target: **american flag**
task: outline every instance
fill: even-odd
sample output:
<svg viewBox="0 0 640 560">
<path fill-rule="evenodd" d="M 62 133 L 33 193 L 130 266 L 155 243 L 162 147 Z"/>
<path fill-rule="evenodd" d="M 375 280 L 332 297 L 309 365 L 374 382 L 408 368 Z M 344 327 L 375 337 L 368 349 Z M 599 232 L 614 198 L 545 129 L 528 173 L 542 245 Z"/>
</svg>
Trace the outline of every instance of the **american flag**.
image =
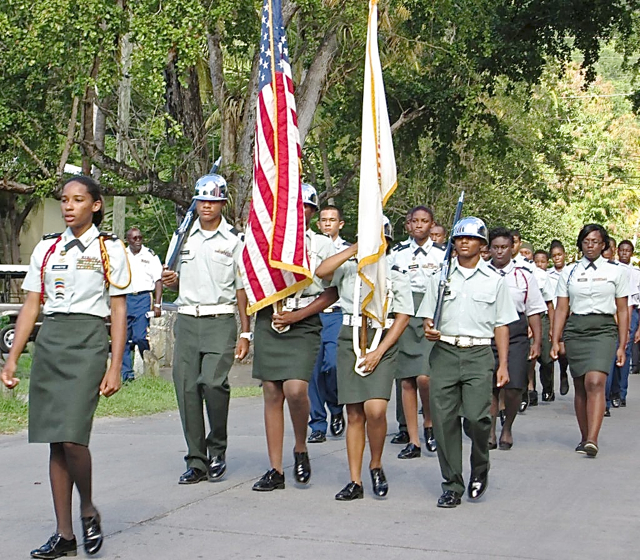
<svg viewBox="0 0 640 560">
<path fill-rule="evenodd" d="M 265 0 L 261 14 L 259 85 L 255 139 L 252 202 L 249 214 L 241 265 L 249 303 L 248 313 L 253 313 L 294 293 L 312 282 L 305 244 L 305 226 L 301 187 L 300 164 L 301 151 L 295 106 L 294 91 L 286 37 L 282 19 L 281 0 Z"/>
</svg>

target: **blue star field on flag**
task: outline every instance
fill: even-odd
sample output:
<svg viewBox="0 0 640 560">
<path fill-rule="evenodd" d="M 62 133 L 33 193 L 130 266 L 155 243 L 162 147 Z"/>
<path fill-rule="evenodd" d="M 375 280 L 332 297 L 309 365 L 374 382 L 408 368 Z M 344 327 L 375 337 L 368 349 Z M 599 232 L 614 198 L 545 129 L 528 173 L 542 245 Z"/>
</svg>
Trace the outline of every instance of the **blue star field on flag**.
<svg viewBox="0 0 640 560">
<path fill-rule="evenodd" d="M 286 38 L 285 29 L 282 20 L 281 0 L 271 0 L 264 2 L 262 13 L 261 26 L 260 53 L 259 86 L 259 90 L 272 82 L 273 77 L 272 72 L 284 72 L 289 65 L 288 52 L 288 46 Z M 272 44 L 274 45 L 275 55 L 272 62 Z M 271 28 L 273 28 L 273 38 L 271 38 Z M 270 27 L 270 18 L 273 18 L 272 25 Z"/>
</svg>

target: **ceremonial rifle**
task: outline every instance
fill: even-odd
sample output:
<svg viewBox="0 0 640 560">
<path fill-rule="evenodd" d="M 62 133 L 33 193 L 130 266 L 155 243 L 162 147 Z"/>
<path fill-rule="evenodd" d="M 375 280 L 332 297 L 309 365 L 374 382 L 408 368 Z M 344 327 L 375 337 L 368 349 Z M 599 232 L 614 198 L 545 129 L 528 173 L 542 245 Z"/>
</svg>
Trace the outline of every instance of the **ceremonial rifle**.
<svg viewBox="0 0 640 560">
<path fill-rule="evenodd" d="M 168 269 L 174 271 L 181 251 L 194 218 L 196 211 L 196 200 L 193 200 L 182 221 L 175 233 L 176 237 L 176 241 L 170 254 L 167 255 L 167 258 L 165 263 Z M 220 156 L 215 162 L 209 173 L 210 174 L 215 174 L 220 167 L 222 158 Z"/>
<path fill-rule="evenodd" d="M 439 330 L 442 314 L 442 310 L 448 284 L 453 248 L 453 235 L 455 226 L 461 217 L 464 199 L 464 191 L 462 191 L 457 204 L 451 232 L 447 244 L 443 264 L 440 273 L 440 278 L 438 286 L 438 292 L 436 306 L 433 318 L 434 329 Z"/>
</svg>

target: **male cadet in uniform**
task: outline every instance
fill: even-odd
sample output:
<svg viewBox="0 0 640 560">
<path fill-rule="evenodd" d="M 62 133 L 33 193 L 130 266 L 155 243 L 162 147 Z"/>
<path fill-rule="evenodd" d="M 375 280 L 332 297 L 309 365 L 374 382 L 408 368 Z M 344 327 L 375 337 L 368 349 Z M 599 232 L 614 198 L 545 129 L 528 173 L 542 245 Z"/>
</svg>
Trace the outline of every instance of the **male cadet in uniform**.
<svg viewBox="0 0 640 560">
<path fill-rule="evenodd" d="M 453 235 L 457 257 L 452 260 L 448 285 L 444 297 L 440 330 L 435 329 L 433 319 L 438 297 L 439 275 L 430 276 L 426 294 L 416 315 L 424 318 L 425 337 L 435 342 L 430 358 L 431 387 L 430 398 L 439 463 L 444 481 L 442 485 L 443 493 L 437 503 L 438 507 L 453 508 L 460 504 L 464 488 L 462 473 L 462 435 L 460 413 L 465 416 L 465 431 L 471 440 L 471 474 L 468 489 L 468 497 L 473 501 L 483 496 L 488 484 L 489 456 L 489 440 L 491 425 L 490 409 L 495 362 L 490 341 L 495 337 L 498 355 L 497 385 L 501 387 L 509 381 L 508 364 L 509 324 L 519 318 L 503 277 L 490 272 L 487 265 L 480 257 L 480 247 L 488 242 L 486 225 L 479 218 L 470 217 L 461 219 L 454 227 Z"/>
<path fill-rule="evenodd" d="M 235 357 L 241 359 L 246 356 L 251 338 L 250 325 L 246 312 L 247 300 L 238 268 L 242 245 L 235 228 L 228 224 L 221 212 L 227 201 L 226 182 L 220 175 L 210 174 L 202 177 L 197 181 L 195 198 L 198 217 L 193 224 L 180 251 L 179 262 L 176 273 L 165 268 L 162 275 L 163 283 L 169 288 L 178 290 L 178 313 L 175 329 L 176 334 L 173 367 L 173 377 L 184 434 L 188 449 L 186 457 L 187 469 L 179 479 L 179 484 L 193 484 L 205 480 L 215 481 L 220 479 L 226 471 L 227 425 L 230 392 L 228 373 Z M 235 314 L 237 306 L 242 331 L 236 346 L 237 330 Z M 210 433 L 205 433 L 203 401 L 206 409 Z M 175 235 L 170 245 L 169 252 L 176 241 Z"/>
<path fill-rule="evenodd" d="M 320 349 L 309 386 L 310 412 L 309 426 L 311 433 L 308 438 L 307 443 L 321 443 L 326 441 L 327 417 L 325 406 L 329 409 L 331 416 L 329 427 L 331 434 L 335 437 L 341 436 L 344 432 L 345 426 L 342 405 L 338 405 L 337 382 L 337 342 L 342 323 L 342 312 L 339 300 L 319 314 L 322 325 Z M 339 208 L 329 205 L 322 209 L 319 216 L 318 224 L 320 231 L 332 240 L 337 253 L 351 245 L 340 237 L 340 231 L 344 225 L 343 215 Z"/>
<path fill-rule="evenodd" d="M 438 224 L 434 224 L 431 228 L 430 233 L 430 237 L 432 241 L 436 244 L 443 245 L 446 243 L 446 231 L 443 226 Z"/>
<path fill-rule="evenodd" d="M 134 291 L 127 295 L 127 337 L 128 345 L 125 349 L 123 356 L 122 371 L 122 379 L 123 383 L 134 380 L 132 353 L 137 345 L 141 357 L 144 357 L 144 351 L 149 350 L 148 334 L 149 320 L 147 314 L 150 310 L 153 302 L 154 317 L 159 317 L 161 313 L 162 291 L 162 265 L 159 259 L 152 250 L 144 246 L 142 232 L 134 226 L 126 233 L 127 245 L 126 252 L 131 271 L 131 283 L 130 288 Z"/>
</svg>

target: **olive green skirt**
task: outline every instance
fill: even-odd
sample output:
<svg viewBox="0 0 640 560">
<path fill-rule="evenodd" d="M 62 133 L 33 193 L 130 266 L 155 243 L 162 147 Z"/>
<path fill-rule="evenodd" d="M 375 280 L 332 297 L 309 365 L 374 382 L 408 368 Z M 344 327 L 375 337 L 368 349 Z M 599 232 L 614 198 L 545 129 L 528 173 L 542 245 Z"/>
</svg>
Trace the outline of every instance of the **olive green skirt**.
<svg viewBox="0 0 640 560">
<path fill-rule="evenodd" d="M 273 312 L 272 305 L 257 312 L 254 334 L 254 357 L 251 377 L 265 381 L 281 381 L 295 379 L 306 381 L 310 381 L 321 343 L 321 332 L 322 326 L 318 313 L 291 325 L 289 331 L 279 334 L 271 326 L 271 319 Z"/>
<path fill-rule="evenodd" d="M 528 358 L 530 347 L 528 336 L 528 320 L 524 313 L 518 313 L 519 319 L 509 324 L 508 323 L 509 333 L 508 362 L 509 382 L 502 388 L 509 389 L 525 389 L 528 384 Z M 492 349 L 494 353 L 495 361 L 493 384 L 495 388 L 497 384 L 497 372 L 499 364 L 497 348 L 495 343 L 495 339 L 492 339 Z"/>
<path fill-rule="evenodd" d="M 618 330 L 613 316 L 600 314 L 579 315 L 571 314 L 567 321 L 563 335 L 570 371 L 573 378 L 581 377 L 590 371 L 601 371 L 608 375 L 616 353 Z"/>
<path fill-rule="evenodd" d="M 398 351 L 397 344 L 393 345 L 384 355 L 375 370 L 364 378 L 355 372 L 356 357 L 353 348 L 353 327 L 342 325 L 338 339 L 338 355 L 337 364 L 338 398 L 339 404 L 351 404 L 365 402 L 371 399 L 381 399 L 390 400 L 396 366 L 395 362 Z M 370 345 L 376 329 L 368 329 L 368 345 Z M 389 332 L 384 330 L 382 338 Z"/>
<path fill-rule="evenodd" d="M 45 317 L 36 339 L 31 371 L 29 394 L 29 442 L 48 443 L 69 442 L 85 445 L 89 444 L 93 418 L 99 399 L 99 388 L 106 371 L 109 341 L 104 319 L 96 316 L 81 314 L 56 314 Z"/>
<path fill-rule="evenodd" d="M 408 325 L 400 337 L 397 344 L 398 348 L 398 354 L 396 360 L 396 366 L 395 375 L 396 379 L 401 379 L 412 378 L 421 375 L 428 375 L 428 368 L 429 356 L 433 347 L 434 342 L 427 340 L 424 336 L 423 319 L 418 317 L 411 317 Z M 425 294 L 413 292 L 414 311 L 418 309 Z"/>
</svg>

